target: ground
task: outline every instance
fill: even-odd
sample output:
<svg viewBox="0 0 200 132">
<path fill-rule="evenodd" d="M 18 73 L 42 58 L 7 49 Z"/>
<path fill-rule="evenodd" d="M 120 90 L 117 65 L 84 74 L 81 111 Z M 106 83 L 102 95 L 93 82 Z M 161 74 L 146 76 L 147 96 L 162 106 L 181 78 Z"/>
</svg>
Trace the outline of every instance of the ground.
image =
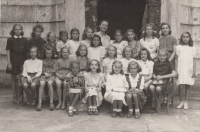
<svg viewBox="0 0 200 132">
<path fill-rule="evenodd" d="M 109 112 L 110 108 L 108 104 L 104 104 L 100 109 L 100 115 L 96 116 L 91 116 L 87 115 L 86 111 L 80 112 L 80 115 L 72 117 L 68 117 L 66 110 L 49 111 L 49 107 L 48 103 L 45 103 L 41 112 L 37 112 L 34 108 L 24 106 L 24 104 L 20 104 L 19 108 L 12 103 L 12 98 L 10 89 L 6 88 L 0 88 L 0 132 L 56 132 L 119 132 L 200 132 L 200 97 L 199 95 L 200 91 L 199 87 L 200 85 L 200 81 L 198 80 L 193 89 L 191 93 L 191 97 L 189 102 L 190 108 L 189 110 L 175 109 L 178 104 L 178 97 L 175 97 L 174 109 L 172 107 L 167 115 L 165 106 L 159 114 L 150 108 L 147 108 L 142 114 L 140 119 L 129 118 L 119 118 L 121 117 L 113 118 L 111 117 Z"/>
</svg>

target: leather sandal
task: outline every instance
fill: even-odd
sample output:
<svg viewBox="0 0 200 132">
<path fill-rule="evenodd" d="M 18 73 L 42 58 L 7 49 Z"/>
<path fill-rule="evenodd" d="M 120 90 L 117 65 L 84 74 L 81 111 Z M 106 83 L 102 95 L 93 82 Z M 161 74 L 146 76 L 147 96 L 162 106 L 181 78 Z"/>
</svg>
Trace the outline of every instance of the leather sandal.
<svg viewBox="0 0 200 132">
<path fill-rule="evenodd" d="M 139 119 L 141 117 L 140 112 L 135 112 L 135 114 L 134 118 Z"/>
<path fill-rule="evenodd" d="M 133 116 L 133 112 L 131 111 L 129 111 L 126 116 L 127 118 L 131 118 Z"/>
</svg>

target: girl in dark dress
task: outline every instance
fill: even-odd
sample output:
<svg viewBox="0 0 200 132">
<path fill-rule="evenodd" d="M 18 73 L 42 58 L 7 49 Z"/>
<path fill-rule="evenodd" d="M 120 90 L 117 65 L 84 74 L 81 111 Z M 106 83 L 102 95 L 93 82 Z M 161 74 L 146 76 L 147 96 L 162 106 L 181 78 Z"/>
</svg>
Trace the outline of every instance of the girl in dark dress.
<svg viewBox="0 0 200 132">
<path fill-rule="evenodd" d="M 23 37 L 24 33 L 23 31 L 23 27 L 19 24 L 15 24 L 13 27 L 13 28 L 10 33 L 11 37 L 9 38 L 8 38 L 6 47 L 7 53 L 7 59 L 8 63 L 7 70 L 9 70 L 11 75 L 11 87 L 13 95 L 13 103 L 17 103 L 17 102 L 19 98 L 17 93 L 18 93 L 16 80 L 17 82 L 16 76 L 22 72 L 22 66 L 25 60 L 26 60 L 27 44 L 27 39 Z"/>
</svg>

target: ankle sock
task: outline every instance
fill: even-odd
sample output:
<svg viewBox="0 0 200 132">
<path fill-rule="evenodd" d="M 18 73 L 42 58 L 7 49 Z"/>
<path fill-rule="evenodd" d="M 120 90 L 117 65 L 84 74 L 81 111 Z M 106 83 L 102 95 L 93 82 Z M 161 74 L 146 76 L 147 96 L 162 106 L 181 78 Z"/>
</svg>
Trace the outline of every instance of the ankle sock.
<svg viewBox="0 0 200 132">
<path fill-rule="evenodd" d="M 131 112 L 133 112 L 133 108 L 128 110 Z"/>
<path fill-rule="evenodd" d="M 140 110 L 139 109 L 135 109 L 135 112 L 140 112 Z"/>
</svg>

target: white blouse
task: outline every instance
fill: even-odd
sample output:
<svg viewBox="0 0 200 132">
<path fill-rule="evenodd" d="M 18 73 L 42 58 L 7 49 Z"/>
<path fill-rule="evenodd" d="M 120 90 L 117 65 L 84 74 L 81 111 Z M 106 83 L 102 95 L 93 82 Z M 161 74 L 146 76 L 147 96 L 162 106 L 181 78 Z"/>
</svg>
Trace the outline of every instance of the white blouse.
<svg viewBox="0 0 200 132">
<path fill-rule="evenodd" d="M 57 52 L 60 52 L 63 47 L 67 46 L 67 44 L 66 46 L 67 42 L 64 43 L 63 41 L 60 41 L 56 44 L 56 48 Z"/>
<path fill-rule="evenodd" d="M 99 61 L 101 60 L 101 57 L 102 59 L 105 55 L 105 48 L 101 46 L 97 46 L 99 47 L 89 47 L 88 50 L 88 57 L 90 60 L 95 59 Z"/>
<path fill-rule="evenodd" d="M 34 76 L 39 77 L 42 73 L 42 64 L 43 66 L 42 60 L 40 60 L 36 58 L 35 60 L 30 59 L 25 61 L 23 66 L 23 70 L 22 74 L 24 77 L 28 77 L 28 73 L 38 73 Z"/>
<path fill-rule="evenodd" d="M 77 55 L 76 54 L 76 52 L 79 46 L 80 46 L 80 42 L 78 41 L 70 40 L 66 43 L 68 44 L 66 44 L 70 51 L 70 55 L 73 56 Z"/>
<path fill-rule="evenodd" d="M 106 67 L 106 73 L 108 74 L 112 72 L 112 68 L 113 62 L 117 59 L 111 59 L 108 57 L 104 59 L 103 60 L 102 66 L 105 67 Z"/>
<path fill-rule="evenodd" d="M 141 66 L 142 72 L 141 70 L 140 74 L 147 75 L 148 75 L 153 73 L 153 69 L 154 63 L 155 62 L 147 60 L 145 63 L 143 60 L 137 60 L 138 64 Z"/>
<path fill-rule="evenodd" d="M 130 73 L 129 77 L 130 83 L 132 88 L 136 88 L 137 86 L 137 84 L 139 80 L 139 75 L 138 73 L 134 79 L 131 75 Z M 144 78 L 143 76 L 141 79 L 140 87 L 139 88 L 140 90 L 144 89 L 144 81 L 145 83 Z"/>
<path fill-rule="evenodd" d="M 121 63 L 122 61 L 123 67 L 123 72 L 126 74 L 127 73 L 128 63 L 132 61 L 136 61 L 136 62 L 138 61 L 132 58 L 128 60 L 125 58 L 120 59 Z"/>
<path fill-rule="evenodd" d="M 119 74 L 115 74 L 111 75 L 108 75 L 107 77 L 106 88 L 106 92 L 108 92 L 112 90 L 113 89 L 127 89 L 129 86 L 127 81 L 126 80 L 125 75 Z"/>
<path fill-rule="evenodd" d="M 115 46 L 117 49 L 117 58 L 121 59 L 122 58 L 123 58 L 122 54 L 124 49 L 128 44 L 128 42 L 126 41 L 122 41 L 119 43 L 114 42 L 116 41 L 111 41 L 111 45 Z"/>
</svg>

